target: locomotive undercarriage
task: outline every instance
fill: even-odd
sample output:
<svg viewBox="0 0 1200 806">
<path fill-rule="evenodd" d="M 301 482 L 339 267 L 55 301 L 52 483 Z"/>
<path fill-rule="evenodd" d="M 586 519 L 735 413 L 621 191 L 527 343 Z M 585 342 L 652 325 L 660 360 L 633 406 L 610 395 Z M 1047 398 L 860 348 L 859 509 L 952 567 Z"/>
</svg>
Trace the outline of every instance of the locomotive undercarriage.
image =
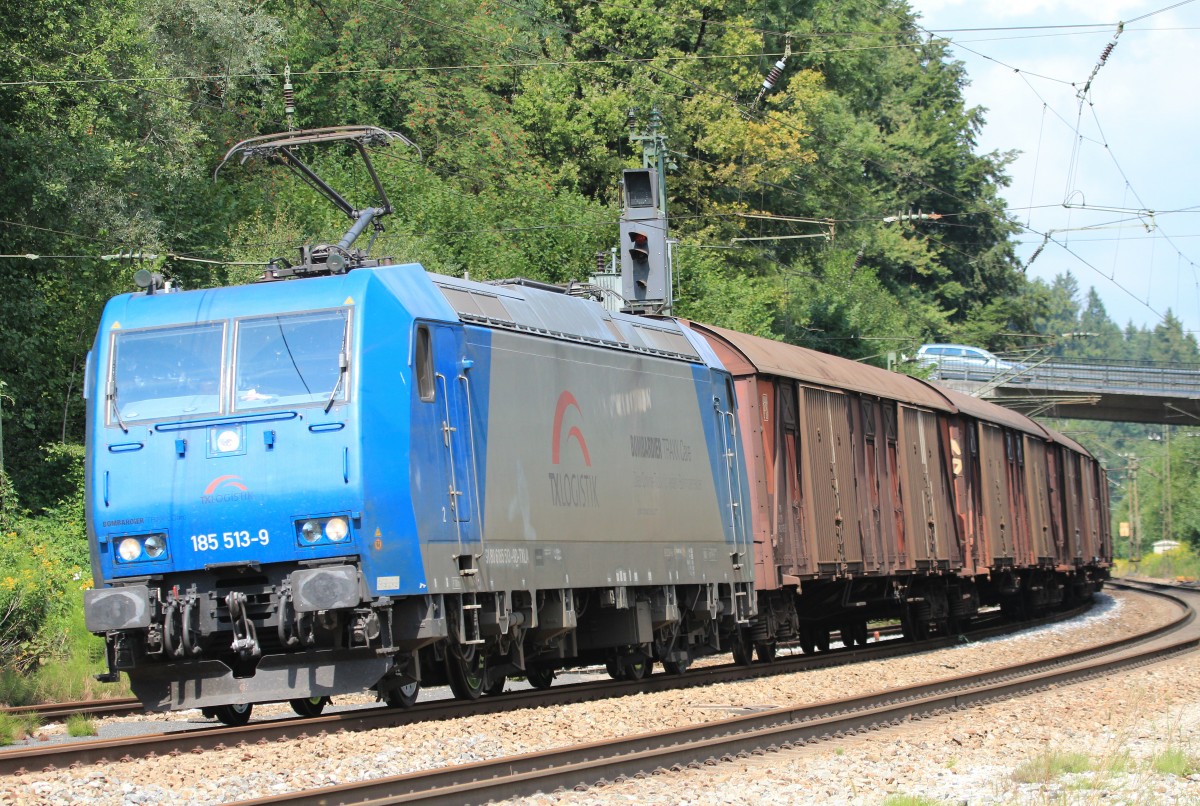
<svg viewBox="0 0 1200 806">
<path fill-rule="evenodd" d="M 126 671 L 133 690 L 148 709 L 216 708 L 230 705 L 289 700 L 295 703 L 374 688 L 390 704 L 411 705 L 417 686 L 448 683 L 459 697 L 469 698 L 501 690 L 508 676 L 523 676 L 535 685 L 549 685 L 557 668 L 584 663 L 604 664 L 615 677 L 637 677 L 656 661 L 672 672 L 683 672 L 696 657 L 718 652 L 755 611 L 754 591 L 749 583 L 472 593 L 370 598 L 356 565 L 340 562 L 316 563 L 300 569 L 243 563 L 187 575 L 128 579 L 125 585 L 94 592 L 86 604 L 90 628 L 106 634 L 110 679 Z"/>
</svg>

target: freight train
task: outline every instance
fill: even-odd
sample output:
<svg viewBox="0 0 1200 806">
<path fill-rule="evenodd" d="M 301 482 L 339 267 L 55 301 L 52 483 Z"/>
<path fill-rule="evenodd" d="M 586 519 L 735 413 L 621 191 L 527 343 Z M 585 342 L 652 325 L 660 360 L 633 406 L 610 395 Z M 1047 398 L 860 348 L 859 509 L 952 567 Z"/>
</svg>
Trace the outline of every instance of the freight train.
<svg viewBox="0 0 1200 806">
<path fill-rule="evenodd" d="M 834 629 L 847 644 L 865 643 L 870 620 L 899 618 L 909 637 L 955 630 L 983 606 L 998 605 L 1017 617 L 1088 597 L 1102 585 L 1112 553 L 1105 472 L 1082 446 L 1016 413 L 916 379 L 794 346 L 685 320 L 615 312 L 564 289 L 523 280 L 485 283 L 432 274 L 414 263 L 347 268 L 332 260 L 324 271 L 268 270 L 260 284 L 176 292 L 144 276 L 144 290 L 109 301 L 87 363 L 87 520 L 95 587 L 84 595 L 88 629 L 105 638 L 110 680 L 123 671 L 148 709 L 199 708 L 229 724 L 246 720 L 254 703 L 289 701 L 300 714 L 318 713 L 331 696 L 372 689 L 390 705 L 411 706 L 420 686 L 447 683 L 461 699 L 499 692 L 511 675 L 545 688 L 563 667 L 602 663 L 615 678 L 638 679 L 658 664 L 677 675 L 705 654 L 730 653 L 739 663 L 771 659 L 780 643 L 827 651 Z"/>
</svg>

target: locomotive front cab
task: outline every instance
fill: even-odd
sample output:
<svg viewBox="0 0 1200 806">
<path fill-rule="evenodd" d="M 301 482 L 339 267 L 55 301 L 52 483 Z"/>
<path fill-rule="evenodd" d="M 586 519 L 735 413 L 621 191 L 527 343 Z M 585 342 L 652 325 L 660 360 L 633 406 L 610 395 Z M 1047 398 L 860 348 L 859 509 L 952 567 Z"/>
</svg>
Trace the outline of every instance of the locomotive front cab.
<svg viewBox="0 0 1200 806">
<path fill-rule="evenodd" d="M 214 707 L 243 703 L 312 698 L 368 688 L 388 670 L 392 660 L 377 650 L 382 610 L 364 574 L 362 555 L 378 544 L 378 518 L 398 519 L 394 512 L 364 511 L 360 348 L 370 271 L 362 277 L 322 278 L 287 284 L 288 292 L 261 286 L 115 298 L 108 306 L 89 363 L 88 514 L 95 588 L 84 595 L 88 630 L 106 637 L 111 680 L 118 670 L 128 672 L 135 694 L 150 708 Z M 404 357 L 407 338 L 399 327 L 386 354 Z M 407 463 L 404 444 L 391 451 L 396 470 Z"/>
</svg>

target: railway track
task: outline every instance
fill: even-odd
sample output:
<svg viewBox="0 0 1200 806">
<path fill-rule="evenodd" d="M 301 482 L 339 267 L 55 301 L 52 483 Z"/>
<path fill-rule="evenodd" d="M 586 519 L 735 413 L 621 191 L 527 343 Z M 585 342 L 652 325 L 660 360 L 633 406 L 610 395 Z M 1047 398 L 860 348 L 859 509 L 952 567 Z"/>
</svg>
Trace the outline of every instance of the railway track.
<svg viewBox="0 0 1200 806">
<path fill-rule="evenodd" d="M 656 674 L 637 681 L 598 681 L 555 686 L 547 690 L 514 691 L 472 702 L 436 699 L 404 710 L 383 707 L 327 714 L 311 718 L 295 718 L 258 722 L 238 727 L 213 726 L 113 739 L 95 739 L 44 746 L 27 746 L 0 752 L 0 776 L 186 752 L 195 753 L 247 744 L 303 738 L 346 731 L 361 731 L 524 708 L 536 708 L 786 674 L 868 660 L 882 659 L 953 646 L 965 639 L 955 634 L 916 642 L 889 641 L 822 653 L 777 658 L 775 662 L 744 667 L 732 664 L 695 668 L 680 676 Z M 979 640 L 1071 618 L 1086 610 L 1085 606 L 1031 621 L 1001 624 L 998 616 L 989 617 L 984 625 L 969 632 L 971 640 Z"/>
<path fill-rule="evenodd" d="M 495 760 L 361 782 L 242 802 L 240 806 L 275 804 L 383 803 L 417 801 L 424 803 L 477 803 L 527 796 L 563 788 L 584 788 L 605 782 L 715 764 L 737 758 L 878 729 L 1104 675 L 1178 655 L 1200 646 L 1200 626 L 1194 617 L 1200 605 L 1200 590 L 1163 593 L 1157 586 L 1116 583 L 1120 586 L 1175 600 L 1180 616 L 1164 627 L 1098 647 L 977 674 L 810 706 L 781 708 L 705 724 Z"/>
<path fill-rule="evenodd" d="M 113 699 L 52 703 L 11 707 L 0 707 L 0 713 L 12 715 L 36 715 L 45 720 L 63 720 L 75 715 L 107 717 L 112 716 L 122 716 L 140 713 L 144 710 L 137 698 L 111 698 Z"/>
</svg>

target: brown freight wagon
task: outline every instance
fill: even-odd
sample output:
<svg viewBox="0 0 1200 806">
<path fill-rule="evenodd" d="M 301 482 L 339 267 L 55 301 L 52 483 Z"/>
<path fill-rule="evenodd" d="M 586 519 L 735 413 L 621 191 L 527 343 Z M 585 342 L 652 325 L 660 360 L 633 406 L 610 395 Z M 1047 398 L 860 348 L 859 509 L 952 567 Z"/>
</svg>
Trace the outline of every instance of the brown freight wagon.
<svg viewBox="0 0 1200 806">
<path fill-rule="evenodd" d="M 909 633 L 920 637 L 931 628 L 950 630 L 985 604 L 1002 604 L 1016 615 L 1061 601 L 1066 567 L 1060 535 L 1077 530 L 1076 553 L 1090 567 L 1107 557 L 1100 547 L 1096 463 L 1078 446 L 1054 441 L 1049 431 L 1019 413 L 915 379 L 792 345 L 710 326 L 686 323 L 706 338 L 734 378 L 747 465 L 759 617 L 755 637 L 760 654 L 770 654 L 773 641 L 797 638 L 805 649 L 827 647 L 831 629 L 841 629 L 846 644 L 865 637 L 868 620 L 899 617 Z M 1075 493 L 1071 503 L 1057 501 L 1052 477 L 1069 456 Z M 1060 524 L 1066 512 L 1071 526 Z"/>
</svg>

